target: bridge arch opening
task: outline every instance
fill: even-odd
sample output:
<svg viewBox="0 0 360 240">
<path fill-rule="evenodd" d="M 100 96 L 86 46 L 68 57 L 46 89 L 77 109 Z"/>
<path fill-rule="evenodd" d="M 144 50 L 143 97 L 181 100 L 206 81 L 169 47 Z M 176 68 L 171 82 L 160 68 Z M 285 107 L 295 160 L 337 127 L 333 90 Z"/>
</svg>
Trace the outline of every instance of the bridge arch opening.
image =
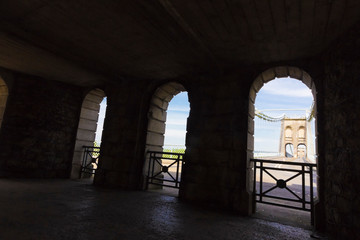
<svg viewBox="0 0 360 240">
<path fill-rule="evenodd" d="M 306 145 L 301 143 L 301 145 L 300 143 L 297 147 L 297 154 L 298 158 L 303 160 L 306 161 L 307 157 L 307 149 Z"/>
<path fill-rule="evenodd" d="M 147 189 L 161 191 L 166 194 L 177 196 L 180 185 L 182 168 L 184 164 L 183 158 L 185 153 L 186 146 L 185 144 L 187 120 L 190 108 L 187 91 L 182 84 L 175 82 L 169 82 L 157 88 L 151 98 L 148 114 L 148 121 L 145 154 L 146 156 L 144 165 L 145 185 Z"/>
<path fill-rule="evenodd" d="M 312 159 L 307 158 L 313 169 L 316 170 L 317 158 L 317 142 L 316 115 L 317 111 L 316 96 L 316 87 L 310 75 L 304 71 L 296 67 L 281 66 L 269 69 L 260 74 L 255 80 L 252 85 L 249 94 L 248 137 L 248 143 L 247 147 L 248 155 L 248 190 L 254 194 L 253 208 L 253 212 L 256 213 L 256 206 L 263 206 L 269 211 L 266 205 L 259 203 L 273 204 L 273 205 L 280 204 L 275 198 L 285 196 L 277 196 L 282 191 L 296 185 L 293 181 L 301 179 L 301 177 L 286 178 L 286 176 L 276 176 L 277 171 L 276 168 L 279 168 L 287 162 L 298 161 L 300 162 L 299 155 L 303 157 L 309 156 L 309 145 L 306 140 L 306 136 L 313 141 L 313 150 Z M 304 116 L 292 117 L 285 116 L 288 113 L 281 114 L 277 113 L 273 115 L 266 111 L 276 110 L 276 106 L 266 110 L 257 109 L 255 105 L 259 92 L 265 84 L 273 81 L 280 80 L 287 81 L 287 78 L 301 81 L 311 92 L 313 103 L 309 111 L 304 112 Z M 274 141 L 278 144 L 277 149 L 268 154 L 258 154 L 259 141 L 255 138 L 257 122 L 256 118 L 272 123 L 277 122 L 279 130 Z M 273 170 L 266 169 L 262 174 L 266 177 L 260 181 L 269 181 L 270 185 L 260 190 L 259 178 L 260 174 L 257 163 L 265 164 L 266 160 L 275 161 L 282 161 L 278 163 L 271 163 L 275 166 L 270 166 Z M 285 198 L 290 198 L 301 201 L 310 201 L 309 193 L 304 191 L 306 196 L 301 195 L 299 199 L 293 193 L 289 193 L 290 197 L 286 196 Z M 287 209 L 285 214 L 281 214 L 277 217 L 281 220 L 287 221 L 285 216 L 289 214 Z M 305 183 L 310 186 L 312 184 L 316 186 L 316 181 L 311 181 L 309 175 Z M 281 87 L 272 93 L 279 92 L 279 98 L 285 93 L 280 93 Z M 314 211 L 314 203 L 307 204 L 311 210 Z M 316 180 L 316 171 L 311 171 L 313 175 L 313 180 Z M 309 121 L 313 121 L 313 129 L 311 132 L 310 127 Z M 274 198 L 266 198 L 266 196 L 276 196 Z M 285 213 L 281 208 L 278 213 Z M 271 203 L 267 203 L 264 199 L 269 200 Z M 279 185 L 279 181 L 286 184 Z M 272 97 L 271 101 L 276 99 Z M 298 109 L 289 109 L 293 111 Z M 259 162 L 255 160 L 260 158 Z M 260 211 L 265 211 L 261 208 Z"/>
<path fill-rule="evenodd" d="M 3 117 L 5 112 L 7 100 L 9 93 L 9 91 L 7 85 L 4 80 L 0 77 L 0 130 L 2 125 Z"/>
<path fill-rule="evenodd" d="M 107 99 L 104 91 L 98 88 L 90 91 L 85 97 L 82 104 L 77 132 L 72 164 L 71 179 L 86 178 L 91 178 L 94 176 L 98 161 L 100 149 L 102 131 L 106 110 L 106 103 Z"/>
<path fill-rule="evenodd" d="M 294 147 L 292 143 L 287 143 L 285 146 L 285 157 L 288 158 L 293 158 L 294 156 Z"/>
</svg>

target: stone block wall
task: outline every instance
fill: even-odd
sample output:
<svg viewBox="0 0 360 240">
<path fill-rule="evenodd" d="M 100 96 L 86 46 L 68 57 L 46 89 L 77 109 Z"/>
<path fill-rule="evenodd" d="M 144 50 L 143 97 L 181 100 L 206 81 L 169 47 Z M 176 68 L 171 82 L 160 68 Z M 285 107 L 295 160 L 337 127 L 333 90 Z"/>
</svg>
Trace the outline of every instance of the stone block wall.
<svg viewBox="0 0 360 240">
<path fill-rule="evenodd" d="M 69 177 L 72 157 L 82 98 L 82 90 L 76 87 L 53 81 L 49 81 L 38 78 L 15 73 L 11 91 L 8 98 L 5 114 L 0 133 L 0 175 L 5 176 L 28 177 L 58 177 L 65 178 Z"/>
<path fill-rule="evenodd" d="M 185 158 L 186 162 L 183 169 L 182 182 L 179 196 L 186 201 L 210 204 L 217 208 L 230 209 L 246 215 L 250 213 L 251 196 L 247 184 L 247 137 L 248 111 L 247 106 L 250 81 L 248 87 L 244 82 L 240 80 L 239 75 L 233 76 L 229 75 L 220 79 L 208 79 L 193 81 L 188 91 L 191 110 L 187 125 L 186 154 Z"/>
<path fill-rule="evenodd" d="M 3 80 L 0 75 L 0 128 L 2 123 L 4 113 L 5 111 L 8 95 L 9 91 L 7 85 L 4 80 Z"/>
<path fill-rule="evenodd" d="M 138 189 L 142 187 L 143 175 L 144 156 L 146 133 L 146 117 L 148 112 L 150 100 L 150 94 L 147 93 L 148 82 L 136 81 L 132 82 L 124 82 L 120 85 L 114 86 L 108 86 L 105 90 L 107 97 L 107 108 L 103 131 L 99 165 L 94 181 L 95 185 L 101 186 L 118 187 L 126 189 Z"/>
<path fill-rule="evenodd" d="M 324 55 L 322 60 L 325 64 L 324 77 L 324 121 L 323 132 L 325 140 L 320 148 L 323 148 L 325 165 L 325 184 L 324 188 L 325 202 L 326 225 L 330 236 L 335 239 L 360 239 L 360 163 L 359 159 L 360 149 L 359 141 L 360 137 L 360 62 L 359 58 L 360 52 L 360 42 L 356 37 L 352 37 L 352 33 L 358 36 L 360 32 L 357 27 L 344 38 L 336 44 Z"/>
</svg>

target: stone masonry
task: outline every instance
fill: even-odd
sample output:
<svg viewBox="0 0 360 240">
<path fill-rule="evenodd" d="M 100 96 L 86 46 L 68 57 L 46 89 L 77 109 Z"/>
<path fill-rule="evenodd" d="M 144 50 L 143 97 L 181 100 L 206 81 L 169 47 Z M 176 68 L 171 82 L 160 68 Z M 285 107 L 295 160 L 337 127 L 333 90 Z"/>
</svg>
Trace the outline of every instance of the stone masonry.
<svg viewBox="0 0 360 240">
<path fill-rule="evenodd" d="M 0 136 L 1 147 L 0 156 L 1 176 L 36 177 L 58 177 L 65 178 L 69 177 L 71 165 L 71 159 L 73 154 L 75 134 L 79 119 L 79 111 L 81 104 L 81 98 L 82 92 L 80 88 L 61 83 L 45 81 L 41 79 L 16 73 L 14 73 L 14 83 L 8 99 Z"/>
<path fill-rule="evenodd" d="M 273 44 L 261 35 L 260 27 L 255 35 L 247 40 L 251 44 L 257 39 L 264 40 L 260 45 L 250 45 L 247 52 L 238 51 L 235 55 L 252 57 L 243 64 L 226 65 L 226 58 L 216 57 L 222 50 L 211 52 L 212 45 L 201 44 L 200 40 L 187 42 L 194 32 L 179 18 L 172 19 L 167 26 L 169 30 L 161 40 L 151 38 L 156 47 L 150 49 L 144 45 L 137 55 L 132 55 L 132 62 L 122 61 L 124 68 L 130 69 L 129 74 L 115 80 L 117 65 L 102 69 L 106 77 L 101 78 L 52 55 L 34 47 L 28 52 L 44 56 L 39 62 L 24 50 L 17 51 L 34 61 L 19 59 L 8 61 L 3 56 L 10 56 L 16 46 L 27 47 L 22 41 L 9 41 L 15 37 L 10 34 L 0 35 L 2 45 L 11 43 L 4 55 L 0 50 L 0 63 L 9 69 L 0 69 L 0 122 L 0 177 L 70 178 L 73 164 L 79 149 L 77 134 L 81 134 L 84 115 L 81 111 L 86 94 L 95 89 L 101 89 L 106 93 L 108 104 L 102 139 L 101 157 L 94 181 L 95 186 L 137 190 L 144 190 L 145 168 L 145 154 L 148 149 L 161 149 L 167 104 L 177 92 L 187 90 L 191 109 L 187 125 L 185 162 L 179 196 L 185 202 L 204 205 L 244 215 L 252 214 L 252 167 L 249 160 L 253 157 L 254 131 L 254 103 L 258 92 L 265 83 L 277 77 L 292 77 L 301 81 L 311 89 L 315 100 L 317 152 L 317 181 L 318 197 L 315 208 L 315 228 L 327 231 L 332 239 L 360 239 L 360 163 L 358 159 L 360 147 L 360 59 L 360 25 L 356 25 L 346 32 L 341 33 L 336 41 L 326 38 L 325 50 L 314 51 L 312 55 L 293 55 L 288 58 L 282 56 L 281 46 L 276 58 L 272 58 L 274 49 L 269 49 Z M 180 59 L 169 50 L 173 43 L 189 46 L 187 53 Z M 92 60 L 104 56 L 99 53 L 92 55 L 84 65 L 96 67 Z M 129 48 L 138 49 L 138 44 L 125 44 L 121 50 L 125 54 Z M 189 59 L 194 45 L 201 50 L 196 58 Z M 207 66 L 214 61 L 214 68 L 206 72 L 200 66 Z M 164 5 L 158 5 L 152 10 L 149 0 L 148 11 L 164 9 Z M 166 72 L 162 65 L 175 66 L 173 71 Z M 152 57 L 143 65 L 142 58 L 145 53 Z M 172 15 L 179 16 L 168 7 L 166 19 Z M 188 59 L 195 62 L 206 59 L 201 65 L 191 65 Z M 163 20 L 160 15 L 152 25 L 156 26 Z M 298 50 L 290 44 L 286 49 L 290 52 Z M 113 64 L 121 59 L 114 56 L 109 61 Z M 266 62 L 260 54 L 266 50 Z M 140 63 L 138 68 L 132 68 L 135 61 Z M 77 76 L 80 81 L 76 84 L 71 83 Z M 115 50 L 104 45 L 109 53 Z M 115 43 L 124 36 L 110 40 Z M 179 32 L 175 31 L 180 25 L 184 28 Z M 224 52 L 234 53 L 231 47 Z M 90 34 L 82 36 L 84 42 Z M 159 73 L 158 78 L 153 77 L 154 72 Z M 95 48 L 90 42 L 86 47 Z M 162 50 L 157 55 L 154 49 Z M 78 56 L 69 54 L 74 60 Z M 143 72 L 136 78 L 137 71 Z M 179 46 L 177 54 L 183 50 Z M 62 44 L 67 41 L 57 40 Z M 104 41 L 99 38 L 98 44 Z M 89 80 L 91 75 L 95 81 Z M 166 43 L 167 38 L 173 39 Z"/>
</svg>

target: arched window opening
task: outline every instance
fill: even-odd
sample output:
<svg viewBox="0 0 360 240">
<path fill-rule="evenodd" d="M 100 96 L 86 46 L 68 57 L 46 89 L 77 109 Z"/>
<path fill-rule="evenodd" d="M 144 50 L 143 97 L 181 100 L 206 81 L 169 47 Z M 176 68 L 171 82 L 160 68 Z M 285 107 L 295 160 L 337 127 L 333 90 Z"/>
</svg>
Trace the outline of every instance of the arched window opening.
<svg viewBox="0 0 360 240">
<path fill-rule="evenodd" d="M 288 158 L 293 158 L 294 156 L 294 149 L 293 144 L 289 143 L 285 145 L 285 157 Z"/>
<path fill-rule="evenodd" d="M 160 86 L 155 92 L 151 100 L 148 116 L 148 123 L 146 143 L 146 159 L 144 167 L 144 173 L 146 177 L 146 187 L 151 190 L 161 190 L 167 194 L 178 196 L 178 191 L 181 180 L 181 175 L 183 163 L 183 158 L 185 151 L 186 124 L 190 109 L 186 90 L 180 83 L 172 82 Z"/>
<path fill-rule="evenodd" d="M 87 94 L 84 99 L 82 105 L 77 133 L 72 165 L 71 178 L 75 179 L 78 178 L 90 178 L 94 176 L 98 161 L 100 150 L 102 132 L 106 111 L 107 99 L 103 90 L 99 89 L 94 89 Z"/>
<path fill-rule="evenodd" d="M 305 144 L 299 144 L 297 147 L 297 157 L 305 162 L 306 162 L 307 156 L 307 149 Z"/>
<path fill-rule="evenodd" d="M 304 127 L 300 127 L 298 131 L 298 138 L 301 139 L 305 139 L 305 128 Z"/>
<path fill-rule="evenodd" d="M 256 78 L 250 90 L 249 99 L 248 150 L 249 169 L 248 188 L 253 193 L 256 204 L 253 208 L 258 210 L 266 217 L 266 212 L 270 211 L 265 202 L 278 206 L 288 207 L 293 205 L 294 200 L 314 201 L 316 194 L 316 155 L 316 91 L 315 86 L 311 78 L 306 72 L 294 67 L 277 67 L 264 72 Z M 305 213 L 309 210 L 299 206 L 294 206 L 300 210 L 305 210 L 304 212 L 288 210 L 285 214 L 304 215 L 301 222 L 308 223 L 307 228 L 310 224 L 310 216 Z M 304 163 L 309 165 L 307 175 L 302 179 L 303 172 L 302 167 Z M 314 195 L 310 198 L 310 185 L 313 185 Z M 297 198 L 295 193 L 300 191 L 303 195 Z M 304 189 L 292 189 L 300 186 L 304 185 Z M 285 216 L 279 216 L 280 220 Z M 299 222 L 299 227 L 303 224 Z M 277 202 L 274 202 L 275 197 Z"/>
<path fill-rule="evenodd" d="M 4 114 L 5 112 L 6 105 L 9 92 L 8 93 L 8 88 L 4 80 L 0 77 L 0 129 L 2 124 Z"/>
<path fill-rule="evenodd" d="M 292 138 L 292 131 L 291 127 L 287 127 L 285 131 L 285 136 L 286 140 L 291 140 Z"/>
</svg>

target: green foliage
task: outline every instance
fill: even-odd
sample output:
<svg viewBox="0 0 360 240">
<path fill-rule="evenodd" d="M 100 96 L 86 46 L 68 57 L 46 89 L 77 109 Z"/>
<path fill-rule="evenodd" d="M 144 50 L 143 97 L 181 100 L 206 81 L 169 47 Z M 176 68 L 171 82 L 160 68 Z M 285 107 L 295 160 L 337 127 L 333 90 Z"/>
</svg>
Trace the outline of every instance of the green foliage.
<svg viewBox="0 0 360 240">
<path fill-rule="evenodd" d="M 100 143 L 94 142 L 94 147 L 98 147 L 91 150 L 93 151 L 92 153 L 92 157 L 94 158 L 98 158 L 100 153 Z"/>
<path fill-rule="evenodd" d="M 174 148 L 170 149 L 164 149 L 163 152 L 173 153 L 180 154 L 184 154 L 185 152 L 185 148 Z M 177 155 L 167 154 L 163 154 L 163 156 L 161 157 L 165 158 L 169 158 L 176 159 L 177 157 Z"/>
</svg>

